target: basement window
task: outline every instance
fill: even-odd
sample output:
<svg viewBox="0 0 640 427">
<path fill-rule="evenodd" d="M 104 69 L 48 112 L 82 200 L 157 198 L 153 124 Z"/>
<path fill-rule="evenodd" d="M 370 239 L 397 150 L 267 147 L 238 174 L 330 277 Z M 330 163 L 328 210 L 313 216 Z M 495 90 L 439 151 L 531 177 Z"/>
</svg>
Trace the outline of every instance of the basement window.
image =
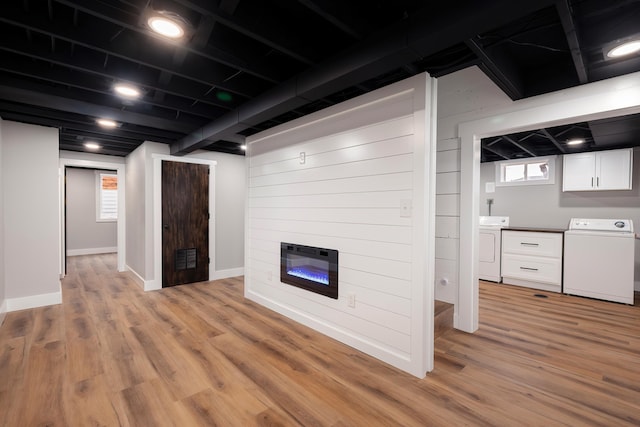
<svg viewBox="0 0 640 427">
<path fill-rule="evenodd" d="M 117 220 L 118 208 L 117 181 L 117 175 L 113 173 L 96 172 L 96 182 L 97 186 L 96 193 L 96 222 L 111 222 Z"/>
<path fill-rule="evenodd" d="M 495 162 L 496 184 L 498 186 L 542 185 L 545 184 L 555 184 L 555 155 L 548 157 L 536 157 L 524 159 Z"/>
</svg>

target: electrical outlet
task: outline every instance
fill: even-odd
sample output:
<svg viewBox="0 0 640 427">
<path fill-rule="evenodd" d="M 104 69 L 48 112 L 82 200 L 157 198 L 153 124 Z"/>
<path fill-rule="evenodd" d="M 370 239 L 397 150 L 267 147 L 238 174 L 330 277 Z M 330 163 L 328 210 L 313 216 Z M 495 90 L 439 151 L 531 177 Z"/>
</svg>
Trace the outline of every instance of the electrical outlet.
<svg viewBox="0 0 640 427">
<path fill-rule="evenodd" d="M 304 152 L 300 152 L 299 159 L 300 164 L 305 164 L 306 160 L 306 153 Z"/>
<path fill-rule="evenodd" d="M 356 297 L 355 293 L 349 293 L 348 296 L 348 306 L 355 309 Z"/>
</svg>

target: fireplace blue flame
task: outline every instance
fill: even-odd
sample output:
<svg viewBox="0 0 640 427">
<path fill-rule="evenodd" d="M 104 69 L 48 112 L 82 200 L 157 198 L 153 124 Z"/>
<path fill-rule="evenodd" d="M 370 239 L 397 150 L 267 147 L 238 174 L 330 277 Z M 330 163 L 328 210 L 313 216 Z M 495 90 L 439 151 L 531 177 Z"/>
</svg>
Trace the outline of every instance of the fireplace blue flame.
<svg viewBox="0 0 640 427">
<path fill-rule="evenodd" d="M 320 283 L 324 285 L 329 285 L 329 278 L 328 271 L 322 271 L 315 268 L 311 266 L 298 266 L 287 270 L 287 274 L 297 277 L 313 281 L 313 282 Z"/>
</svg>

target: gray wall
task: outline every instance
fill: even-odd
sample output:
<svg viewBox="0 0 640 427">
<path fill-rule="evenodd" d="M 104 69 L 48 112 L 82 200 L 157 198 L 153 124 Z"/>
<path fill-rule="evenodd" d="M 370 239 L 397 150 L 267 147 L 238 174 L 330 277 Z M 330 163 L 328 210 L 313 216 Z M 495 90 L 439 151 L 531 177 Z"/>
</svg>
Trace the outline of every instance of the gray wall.
<svg viewBox="0 0 640 427">
<path fill-rule="evenodd" d="M 6 297 L 9 301 L 9 310 L 58 302 L 60 295 L 60 257 L 59 172 L 58 129 L 5 121 L 2 125 L 3 142 L 2 167 L 4 190 L 4 245 Z"/>
<path fill-rule="evenodd" d="M 215 267 L 216 271 L 240 268 L 244 267 L 244 231 L 246 180 L 245 157 L 231 154 L 203 151 L 199 151 L 190 156 L 204 159 L 217 161 L 215 176 L 215 208 L 216 212 L 215 223 Z"/>
<path fill-rule="evenodd" d="M 4 318 L 4 314 L 6 310 L 5 299 L 6 292 L 5 287 L 5 265 L 4 258 L 5 260 L 4 240 L 5 242 L 4 233 L 4 185 L 3 174 L 4 168 L 0 168 L 0 325 L 1 325 Z M 0 167 L 3 165 L 2 161 L 3 145 L 2 130 L 3 122 L 0 118 Z"/>
<path fill-rule="evenodd" d="M 640 148 L 634 149 L 633 190 L 615 191 L 562 192 L 562 156 L 556 158 L 556 174 L 555 185 L 546 185 L 503 187 L 496 187 L 495 193 L 485 193 L 485 182 L 495 182 L 495 163 L 482 163 L 481 168 L 480 191 L 480 215 L 488 215 L 487 198 L 494 199 L 491 215 L 510 216 L 510 226 L 521 226 L 567 228 L 572 217 L 594 218 L 611 218 L 632 219 L 636 233 L 640 233 Z M 636 265 L 635 272 L 636 290 L 640 279 L 640 240 L 636 240 Z"/>
<path fill-rule="evenodd" d="M 108 222 L 96 222 L 96 170 L 68 167 L 66 171 L 66 246 L 68 255 L 87 253 L 103 253 L 109 249 L 114 250 L 117 244 L 117 225 L 116 221 Z"/>
<path fill-rule="evenodd" d="M 145 260 L 145 193 L 145 159 L 146 145 L 142 144 L 126 158 L 126 190 L 125 194 L 126 200 L 126 264 L 128 268 L 138 274 L 141 278 L 146 279 L 147 275 Z M 152 275 L 154 271 L 149 271 L 148 274 Z"/>
</svg>

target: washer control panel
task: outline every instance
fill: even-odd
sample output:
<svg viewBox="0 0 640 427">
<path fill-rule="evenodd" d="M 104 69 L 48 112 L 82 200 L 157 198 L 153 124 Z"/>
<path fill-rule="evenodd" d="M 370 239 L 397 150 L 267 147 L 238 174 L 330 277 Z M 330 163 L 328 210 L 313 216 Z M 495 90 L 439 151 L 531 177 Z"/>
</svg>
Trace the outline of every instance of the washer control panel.
<svg viewBox="0 0 640 427">
<path fill-rule="evenodd" d="M 631 220 L 627 219 L 594 219 L 572 218 L 569 225 L 569 229 L 574 230 L 620 232 L 633 233 L 633 224 Z"/>
</svg>

